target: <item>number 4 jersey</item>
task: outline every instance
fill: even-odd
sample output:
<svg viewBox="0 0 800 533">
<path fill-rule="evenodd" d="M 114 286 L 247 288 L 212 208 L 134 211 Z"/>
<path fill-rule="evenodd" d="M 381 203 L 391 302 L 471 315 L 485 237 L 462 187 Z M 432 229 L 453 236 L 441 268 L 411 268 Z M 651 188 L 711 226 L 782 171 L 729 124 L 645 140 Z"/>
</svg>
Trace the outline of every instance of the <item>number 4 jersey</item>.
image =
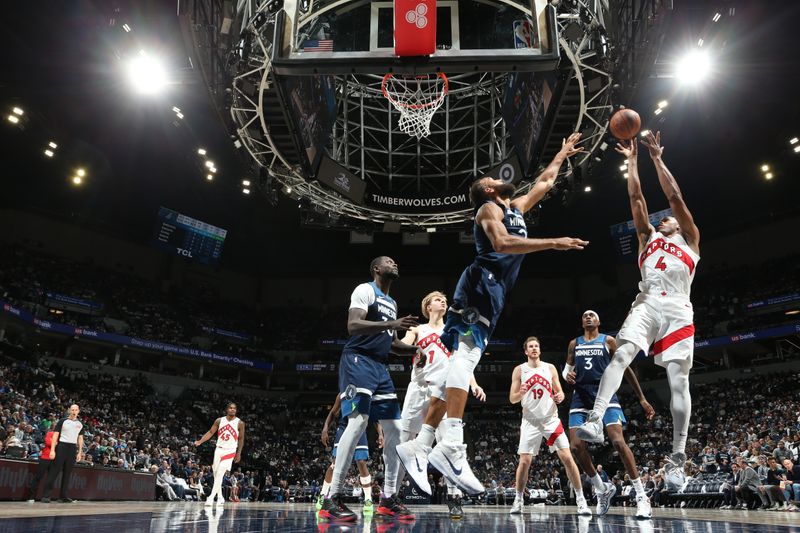
<svg viewBox="0 0 800 533">
<path fill-rule="evenodd" d="M 645 249 L 639 257 L 639 262 L 642 278 L 638 288 L 643 292 L 658 291 L 665 292 L 671 295 L 683 295 L 689 297 L 692 283 L 700 257 L 690 249 L 685 239 L 679 232 L 670 237 L 666 237 L 656 230 L 649 238 Z"/>
</svg>

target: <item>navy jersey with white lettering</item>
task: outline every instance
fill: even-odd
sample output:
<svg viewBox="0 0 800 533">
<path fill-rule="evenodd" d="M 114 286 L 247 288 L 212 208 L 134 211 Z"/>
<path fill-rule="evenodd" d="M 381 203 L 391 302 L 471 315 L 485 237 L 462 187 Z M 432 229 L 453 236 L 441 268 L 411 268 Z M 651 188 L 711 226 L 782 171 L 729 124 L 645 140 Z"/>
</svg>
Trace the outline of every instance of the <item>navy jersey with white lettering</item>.
<svg viewBox="0 0 800 533">
<path fill-rule="evenodd" d="M 382 292 L 375 282 L 360 284 L 354 291 L 351 297 L 350 309 L 356 308 L 365 310 L 367 313 L 364 319 L 372 322 L 391 321 L 397 319 L 397 306 L 394 300 Z M 348 340 L 343 350 L 344 354 L 359 354 L 383 361 L 387 360 L 395 332 L 387 329 L 374 334 L 364 335 L 352 335 Z"/>
<path fill-rule="evenodd" d="M 606 343 L 607 335 L 599 334 L 597 338 L 588 341 L 582 336 L 576 338 L 573 354 L 576 377 L 575 387 L 569 412 L 581 412 L 592 409 L 596 398 L 602 374 L 610 362 L 611 356 Z M 609 407 L 620 407 L 618 398 L 615 393 L 609 401 Z"/>
<path fill-rule="evenodd" d="M 509 291 L 516 281 L 525 254 L 514 254 L 502 253 L 495 251 L 490 240 L 480 224 L 474 223 L 474 234 L 477 256 L 474 262 L 490 271 L 504 286 Z M 502 205 L 497 204 L 504 212 L 502 223 L 505 227 L 509 235 L 525 238 L 527 237 L 527 228 L 522 212 L 515 208 L 506 208 Z"/>
</svg>

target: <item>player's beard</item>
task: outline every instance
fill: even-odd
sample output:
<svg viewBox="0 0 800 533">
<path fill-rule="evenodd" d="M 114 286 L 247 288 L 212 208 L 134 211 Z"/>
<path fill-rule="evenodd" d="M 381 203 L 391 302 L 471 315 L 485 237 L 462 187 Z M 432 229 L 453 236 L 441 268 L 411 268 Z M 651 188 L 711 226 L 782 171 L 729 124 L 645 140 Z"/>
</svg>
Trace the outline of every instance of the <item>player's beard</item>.
<svg viewBox="0 0 800 533">
<path fill-rule="evenodd" d="M 516 191 L 516 186 L 511 183 L 505 183 L 494 187 L 497 193 L 499 198 L 504 199 L 511 199 Z"/>
<path fill-rule="evenodd" d="M 395 280 L 399 278 L 399 271 L 395 270 L 388 269 L 382 273 L 382 274 L 385 279 L 391 280 Z"/>
</svg>

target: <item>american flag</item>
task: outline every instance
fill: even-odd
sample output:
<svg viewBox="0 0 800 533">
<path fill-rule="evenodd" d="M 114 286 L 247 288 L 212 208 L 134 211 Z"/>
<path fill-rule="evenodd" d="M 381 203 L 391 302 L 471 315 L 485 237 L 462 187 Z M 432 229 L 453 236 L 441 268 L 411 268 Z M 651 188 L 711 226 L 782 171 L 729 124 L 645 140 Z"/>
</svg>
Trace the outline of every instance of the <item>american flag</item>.
<svg viewBox="0 0 800 533">
<path fill-rule="evenodd" d="M 334 41 L 330 39 L 323 39 L 321 40 L 306 40 L 303 45 L 303 51 L 310 52 L 333 52 L 333 47 Z"/>
</svg>

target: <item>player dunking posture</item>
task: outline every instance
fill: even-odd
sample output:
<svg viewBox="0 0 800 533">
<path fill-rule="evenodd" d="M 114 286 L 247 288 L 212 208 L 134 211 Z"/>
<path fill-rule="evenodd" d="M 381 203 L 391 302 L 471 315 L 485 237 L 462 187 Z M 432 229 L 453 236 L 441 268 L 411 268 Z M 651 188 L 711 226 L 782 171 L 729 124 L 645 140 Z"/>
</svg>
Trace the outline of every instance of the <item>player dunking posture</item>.
<svg viewBox="0 0 800 533">
<path fill-rule="evenodd" d="M 611 398 L 620 385 L 624 371 L 640 350 L 649 351 L 657 364 L 666 368 L 671 394 L 670 408 L 673 420 L 673 452 L 665 468 L 667 483 L 673 486 L 682 485 L 684 480 L 683 467 L 686 460 L 685 449 L 691 409 L 689 374 L 693 362 L 694 340 L 693 309 L 690 300 L 690 290 L 699 259 L 699 231 L 684 201 L 678 185 L 662 159 L 663 148 L 660 144 L 660 132 L 654 136 L 651 132 L 642 143 L 648 150 L 656 168 L 659 182 L 668 200 L 674 216 L 662 219 L 656 229 L 650 224 L 645 200 L 641 190 L 637 164 L 637 146 L 635 141 L 617 145 L 616 150 L 627 157 L 629 167 L 628 190 L 634 224 L 639 237 L 639 261 L 642 277 L 639 287 L 640 291 L 617 337 L 619 341 L 615 355 L 602 376 L 594 406 L 585 423 L 577 428 L 577 436 L 584 440 L 598 442 L 603 440 L 601 423 Z"/>
<path fill-rule="evenodd" d="M 431 495 L 432 490 L 428 481 L 427 467 L 423 470 L 414 460 L 417 446 L 422 447 L 422 453 L 427 457 L 434 440 L 442 440 L 441 430 L 436 428 L 446 411 L 445 387 L 449 368 L 450 351 L 442 343 L 440 336 L 444 328 L 444 316 L 447 309 L 447 298 L 442 292 L 434 291 L 425 296 L 421 303 L 421 313 L 430 321 L 410 329 L 403 339 L 404 343 L 417 345 L 420 351 L 415 357 L 411 378 L 404 400 L 401 421 L 403 431 L 400 444 L 396 449 L 408 472 L 419 488 Z M 460 519 L 463 515 L 461 501 L 462 493 L 454 484 L 445 478 L 447 485 L 447 502 L 451 519 Z M 485 401 L 486 397 L 485 393 L 472 376 L 470 382 L 470 388 L 478 400 Z"/>
<path fill-rule="evenodd" d="M 462 274 L 456 287 L 453 303 L 447 314 L 442 340 L 452 353 L 446 386 L 447 418 L 444 424 L 444 440 L 437 443 L 428 456 L 419 453 L 414 456 L 422 469 L 426 469 L 429 462 L 447 478 L 465 492 L 472 494 L 483 492 L 484 488 L 467 464 L 462 419 L 468 394 L 469 381 L 503 310 L 506 296 L 515 283 L 525 254 L 551 249 L 562 250 L 582 249 L 588 242 L 573 238 L 528 239 L 524 214 L 538 203 L 553 186 L 561 166 L 568 157 L 581 151 L 575 146 L 581 136 L 577 132 L 562 142 L 562 148 L 538 178 L 528 193 L 512 200 L 515 190 L 515 185 L 487 176 L 475 181 L 470 188 L 470 197 L 476 212 L 474 231 L 477 255 L 474 261 Z"/>
<path fill-rule="evenodd" d="M 370 272 L 374 281 L 360 285 L 352 292 L 347 325 L 350 336 L 341 355 L 339 371 L 339 389 L 342 400 L 342 416 L 347 418 L 347 425 L 341 436 L 337 449 L 337 459 L 329 492 L 319 512 L 319 517 L 345 521 L 355 521 L 357 515 L 343 504 L 341 492 L 345 473 L 349 470 L 354 450 L 370 419 L 380 421 L 384 436 L 383 456 L 385 468 L 383 493 L 376 512 L 380 516 L 413 520 L 414 516 L 400 501 L 397 493 L 400 462 L 395 451 L 401 435 L 400 411 L 394 386 L 386 364 L 390 351 L 412 355 L 418 348 L 401 343 L 396 336 L 396 330 L 405 330 L 418 325 L 416 317 L 410 315 L 397 320 L 397 304 L 388 294 L 392 281 L 399 277 L 397 264 L 390 257 L 382 256 L 371 261 Z"/>
<path fill-rule="evenodd" d="M 575 428 L 584 422 L 594 402 L 602 375 L 616 349 L 616 338 L 599 332 L 600 319 L 596 311 L 588 310 L 582 314 L 583 335 L 572 340 L 568 345 L 566 365 L 562 374 L 566 381 L 575 386 L 571 402 L 569 418 L 570 445 L 576 460 L 590 479 L 597 499 L 597 514 L 601 516 L 607 513 L 611 500 L 616 492 L 615 486 L 602 480 L 595 468 L 585 442 L 577 437 Z M 649 499 L 642 484 L 633 454 L 624 439 L 623 430 L 626 420 L 615 393 L 611 399 L 603 420 L 611 442 L 621 459 L 636 491 L 637 518 L 650 518 L 652 513 Z M 627 368 L 624 375 L 638 397 L 648 419 L 652 418 L 655 413 L 643 394 L 637 378 L 631 369 Z"/>
<path fill-rule="evenodd" d="M 212 491 L 205 500 L 206 505 L 213 505 L 214 498 L 217 497 L 217 504 L 224 504 L 224 499 L 221 489 L 225 473 L 230 470 L 234 462 L 238 463 L 241 459 L 241 452 L 244 444 L 245 430 L 245 423 L 237 417 L 237 405 L 231 401 L 226 407 L 226 416 L 216 419 L 209 431 L 204 434 L 200 439 L 194 442 L 194 446 L 199 446 L 216 435 L 217 439 L 212 469 L 214 480 Z"/>
<path fill-rule="evenodd" d="M 521 402 L 523 413 L 518 451 L 520 459 L 516 473 L 516 496 L 510 514 L 521 514 L 524 504 L 524 491 L 527 483 L 532 457 L 538 454 L 543 437 L 551 451 L 555 451 L 565 468 L 569 480 L 575 492 L 578 514 L 586 516 L 592 515 L 584 496 L 579 471 L 570 451 L 570 444 L 564 432 L 563 424 L 559 418 L 556 405 L 564 401 L 564 396 L 555 366 L 541 361 L 541 353 L 539 341 L 536 337 L 528 337 L 523 346 L 527 361 L 513 370 L 509 399 L 512 404 Z"/>
</svg>

